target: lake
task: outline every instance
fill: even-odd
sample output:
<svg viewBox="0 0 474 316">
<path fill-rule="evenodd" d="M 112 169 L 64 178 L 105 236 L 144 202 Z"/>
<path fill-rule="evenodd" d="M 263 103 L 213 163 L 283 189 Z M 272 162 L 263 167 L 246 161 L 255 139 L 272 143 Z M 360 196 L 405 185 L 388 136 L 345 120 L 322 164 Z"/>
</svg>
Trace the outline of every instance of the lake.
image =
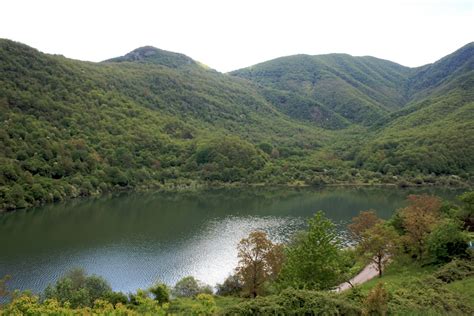
<svg viewBox="0 0 474 316">
<path fill-rule="evenodd" d="M 192 275 L 206 283 L 213 285 L 224 280 L 237 264 L 236 246 L 240 239 L 257 229 L 265 230 L 274 241 L 286 241 L 296 231 L 304 227 L 306 219 L 310 217 L 318 210 L 324 210 L 327 216 L 335 222 L 344 237 L 346 224 L 362 210 L 375 209 L 380 217 L 388 219 L 396 209 L 404 206 L 408 194 L 429 193 L 453 200 L 461 191 L 437 188 L 408 189 L 369 187 L 359 188 L 335 187 L 319 188 L 256 188 L 242 189 L 218 189 L 195 193 L 132 193 L 77 200 L 9 213 L 0 214 L 0 277 L 6 274 L 12 275 L 9 288 L 30 289 L 36 292 L 42 290 L 72 267 L 82 267 L 89 273 L 101 275 L 107 279 L 114 290 L 126 292 L 148 287 L 157 279 L 171 285 L 184 276 Z"/>
</svg>

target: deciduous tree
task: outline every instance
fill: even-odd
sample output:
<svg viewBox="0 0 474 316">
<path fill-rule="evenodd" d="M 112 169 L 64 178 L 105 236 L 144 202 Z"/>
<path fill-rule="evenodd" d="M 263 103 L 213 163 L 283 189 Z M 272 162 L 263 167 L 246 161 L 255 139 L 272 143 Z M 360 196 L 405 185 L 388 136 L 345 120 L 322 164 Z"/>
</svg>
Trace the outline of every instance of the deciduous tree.
<svg viewBox="0 0 474 316">
<path fill-rule="evenodd" d="M 265 232 L 261 231 L 256 231 L 251 233 L 247 238 L 242 239 L 238 245 L 238 253 L 239 263 L 236 272 L 242 282 L 244 292 L 252 297 L 255 297 L 263 292 L 263 286 L 265 282 L 276 278 L 282 266 L 283 254 L 283 249 L 281 245 L 276 245 L 269 240 Z"/>
<path fill-rule="evenodd" d="M 441 207 L 441 201 L 438 197 L 426 195 L 410 195 L 408 198 L 409 206 L 401 210 L 402 223 L 405 230 L 404 241 L 407 247 L 418 260 L 422 260 L 426 247 L 426 239 L 429 234 L 434 228 L 440 219 L 440 215 L 439 211 Z"/>
<path fill-rule="evenodd" d="M 302 232 L 297 236 L 295 240 L 286 250 L 286 259 L 283 265 L 279 280 L 282 287 L 289 287 L 313 289 L 327 289 L 337 284 L 341 275 L 347 267 L 345 263 L 346 258 L 341 249 L 341 240 L 334 224 L 320 211 L 314 217 L 309 220 L 307 231 Z"/>
<path fill-rule="evenodd" d="M 382 276 L 383 270 L 389 259 L 395 252 L 397 244 L 398 235 L 393 227 L 386 225 L 381 221 L 374 226 L 364 231 L 361 237 L 358 247 L 358 251 L 370 262 L 374 263 L 376 266 L 380 277 Z"/>
<path fill-rule="evenodd" d="M 371 228 L 381 221 L 377 216 L 374 210 L 369 210 L 365 211 L 361 211 L 358 216 L 352 218 L 352 223 L 347 226 L 349 230 L 354 239 L 359 240 L 361 239 L 362 235 L 366 230 Z"/>
</svg>

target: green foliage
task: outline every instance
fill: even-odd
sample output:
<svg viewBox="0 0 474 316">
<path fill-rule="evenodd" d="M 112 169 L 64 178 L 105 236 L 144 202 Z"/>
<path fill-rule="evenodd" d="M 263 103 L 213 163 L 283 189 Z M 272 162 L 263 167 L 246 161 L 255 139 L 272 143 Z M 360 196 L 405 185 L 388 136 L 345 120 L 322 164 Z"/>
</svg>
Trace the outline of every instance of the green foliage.
<svg viewBox="0 0 474 316">
<path fill-rule="evenodd" d="M 63 57 L 46 55 L 24 45 L 0 39 L 0 120 L 3 124 L 0 133 L 0 209 L 15 209 L 77 197 L 95 195 L 112 190 L 155 188 L 172 189 L 216 182 L 290 182 L 304 165 L 303 158 L 284 174 L 275 171 L 284 167 L 277 162 L 269 166 L 267 154 L 257 148 L 256 144 L 271 143 L 274 150 L 285 149 L 288 157 L 297 154 L 301 157 L 315 149 L 326 136 L 325 132 L 296 122 L 276 111 L 248 82 L 204 68 L 182 55 L 156 50 L 145 48 L 131 54 L 133 61 L 118 60 L 95 64 L 69 60 Z"/>
<path fill-rule="evenodd" d="M 462 280 L 474 276 L 474 263 L 470 260 L 461 260 L 457 259 L 448 263 L 441 267 L 434 273 L 434 277 L 444 282 L 449 283 L 459 280 Z"/>
<path fill-rule="evenodd" d="M 97 195 L 113 190 L 159 188 L 166 190 L 189 188 L 225 182 L 314 185 L 346 183 L 365 184 L 399 183 L 405 185 L 441 184 L 458 185 L 472 181 L 474 161 L 472 119 L 474 96 L 472 86 L 472 43 L 437 63 L 418 69 L 412 69 L 371 57 L 354 57 L 338 54 L 318 56 L 294 56 L 282 58 L 229 74 L 222 74 L 204 67 L 186 56 L 149 47 L 142 47 L 122 57 L 95 64 L 43 54 L 27 46 L 7 40 L 0 40 L 0 120 L 3 124 L 0 134 L 0 210 L 28 207 L 81 196 Z"/>
<path fill-rule="evenodd" d="M 187 298 L 183 297 L 172 300 L 170 304 L 168 312 L 173 315 L 216 315 L 218 310 L 215 298 L 210 294 L 204 294 L 202 293 L 193 298 Z M 236 302 L 231 301 L 232 304 Z"/>
<path fill-rule="evenodd" d="M 216 304 L 214 299 L 212 295 L 210 294 L 206 294 L 202 293 L 197 295 L 196 299 L 197 303 L 193 309 L 193 313 L 191 314 L 198 315 L 214 315 L 216 311 Z"/>
<path fill-rule="evenodd" d="M 167 315 L 167 306 L 161 307 L 154 301 L 149 298 L 142 298 L 140 302 L 140 306 L 133 309 L 120 303 L 113 305 L 107 301 L 99 299 L 95 301 L 93 307 L 81 307 L 73 308 L 68 304 L 61 304 L 55 299 L 48 299 L 41 301 L 38 296 L 27 293 L 18 293 L 11 302 L 0 309 L 0 315 L 79 315 L 103 315 L 120 316 L 127 315 L 131 316 L 140 315 Z"/>
<path fill-rule="evenodd" d="M 464 204 L 459 213 L 459 216 L 461 220 L 462 220 L 464 224 L 464 228 L 469 231 L 470 231 L 474 230 L 474 191 L 469 191 L 471 192 L 466 192 L 460 196 L 459 197 L 459 198 L 463 203 Z"/>
<path fill-rule="evenodd" d="M 388 304 L 388 310 L 389 314 L 424 314 L 428 313 L 441 315 L 450 314 L 468 315 L 473 313 L 474 309 L 463 301 L 461 297 L 450 291 L 444 287 L 442 282 L 432 277 L 428 277 L 423 279 L 411 279 L 404 282 L 401 287 L 391 292 L 390 298 Z"/>
<path fill-rule="evenodd" d="M 226 309 L 221 312 L 224 315 L 361 315 L 361 309 L 353 304 L 328 293 L 304 290 L 297 290 L 289 288 L 283 291 L 278 295 L 274 295 L 263 297 L 258 297 L 255 299 L 246 301 Z"/>
<path fill-rule="evenodd" d="M 265 157 L 260 153 L 256 149 L 253 145 L 236 137 L 220 137 L 198 145 L 195 155 L 195 161 L 202 174 L 202 177 L 206 180 L 217 180 L 225 182 L 231 182 L 240 181 L 243 179 L 248 179 L 251 173 L 261 169 L 265 164 Z"/>
<path fill-rule="evenodd" d="M 262 92 L 270 102 L 285 113 L 296 118 L 309 120 L 319 125 L 332 128 L 342 128 L 349 122 L 368 124 L 378 119 L 391 108 L 397 108 L 404 104 L 404 88 L 410 72 L 408 68 L 386 61 L 370 57 L 354 57 L 342 54 L 329 54 L 316 56 L 298 55 L 280 58 L 262 63 L 251 67 L 235 71 L 230 74 L 249 79 L 264 87 Z"/>
<path fill-rule="evenodd" d="M 388 308 L 387 304 L 389 299 L 387 291 L 383 288 L 383 283 L 378 283 L 369 293 L 366 298 L 364 302 L 364 315 L 380 315 L 382 316 L 387 314 L 387 310 Z"/>
<path fill-rule="evenodd" d="M 360 256 L 366 260 L 366 262 L 370 262 L 375 264 L 380 277 L 382 276 L 383 270 L 390 259 L 396 252 L 399 242 L 399 237 L 394 228 L 380 221 L 381 222 L 375 224 L 373 227 L 369 228 L 362 233 L 362 237 L 357 247 Z"/>
<path fill-rule="evenodd" d="M 94 301 L 98 299 L 107 297 L 112 290 L 107 281 L 100 277 L 95 275 L 87 276 L 83 269 L 73 269 L 57 281 L 56 284 L 48 286 L 45 291 L 45 295 L 46 299 L 54 299 L 63 304 L 68 303 L 72 308 L 83 306 L 93 306 Z"/>
<path fill-rule="evenodd" d="M 224 281 L 222 284 L 217 284 L 216 287 L 216 294 L 220 296 L 237 296 L 242 292 L 243 288 L 243 287 L 242 283 L 240 279 L 237 275 L 233 274 L 234 275 L 229 275 Z"/>
<path fill-rule="evenodd" d="M 328 289 L 336 285 L 344 271 L 347 267 L 344 262 L 346 258 L 341 249 L 341 242 L 334 224 L 324 216 L 323 212 L 319 211 L 315 216 L 308 221 L 308 229 L 300 233 L 296 238 L 286 249 L 286 259 L 283 265 L 279 278 L 280 287 L 284 288 L 288 287 L 312 289 Z"/>
<path fill-rule="evenodd" d="M 149 292 L 153 294 L 155 300 L 159 302 L 160 304 L 167 303 L 169 302 L 170 298 L 170 291 L 169 287 L 165 284 L 161 283 L 156 283 L 156 284 L 152 286 L 149 290 Z"/>
<path fill-rule="evenodd" d="M 427 239 L 427 243 L 428 251 L 435 261 L 440 262 L 448 262 L 457 257 L 467 257 L 468 237 L 466 233 L 461 230 L 461 225 L 457 221 L 450 219 L 446 219 L 439 223 L 437 227 L 431 232 Z"/>
<path fill-rule="evenodd" d="M 138 290 L 134 297 L 135 303 L 132 309 L 138 313 L 136 314 L 143 315 L 167 315 L 168 304 L 161 305 L 158 301 L 151 299 L 145 291 Z"/>
<path fill-rule="evenodd" d="M 199 294 L 212 294 L 212 288 L 208 285 L 203 284 L 203 283 L 191 276 L 183 278 L 176 283 L 171 293 L 176 297 L 195 297 Z"/>
</svg>

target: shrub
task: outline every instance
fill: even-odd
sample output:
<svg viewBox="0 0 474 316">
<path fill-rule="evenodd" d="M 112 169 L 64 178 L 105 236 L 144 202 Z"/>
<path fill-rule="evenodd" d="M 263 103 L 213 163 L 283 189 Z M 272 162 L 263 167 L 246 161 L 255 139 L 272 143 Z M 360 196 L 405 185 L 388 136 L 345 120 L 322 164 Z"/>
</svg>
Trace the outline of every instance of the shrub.
<svg viewBox="0 0 474 316">
<path fill-rule="evenodd" d="M 472 315 L 474 311 L 470 306 L 466 304 L 464 299 L 456 294 L 450 291 L 443 286 L 444 283 L 433 277 L 429 277 L 422 279 L 411 279 L 401 284 L 399 288 L 392 292 L 388 304 L 388 314 L 402 315 L 432 314 L 449 314 Z"/>
<path fill-rule="evenodd" d="M 457 257 L 466 257 L 467 253 L 466 251 L 468 247 L 466 234 L 461 229 L 461 225 L 451 220 L 445 220 L 436 226 L 436 228 L 429 234 L 427 241 L 427 246 L 429 254 L 431 255 L 436 262 L 448 262 Z"/>
<path fill-rule="evenodd" d="M 297 290 L 289 288 L 283 291 L 278 295 L 274 295 L 263 297 L 258 297 L 255 299 L 246 301 L 228 308 L 222 311 L 222 315 L 361 315 L 362 312 L 360 308 L 353 304 L 330 294 L 321 292 L 304 290 Z"/>
<path fill-rule="evenodd" d="M 388 307 L 388 293 L 384 288 L 382 283 L 378 283 L 369 293 L 367 297 L 364 302 L 364 314 L 369 315 L 386 315 Z"/>
<path fill-rule="evenodd" d="M 453 260 L 453 261 L 445 265 L 440 268 L 434 273 L 434 277 L 444 282 L 449 283 L 457 280 L 461 280 L 470 276 L 474 276 L 474 264 L 472 261 L 464 260 Z"/>
</svg>

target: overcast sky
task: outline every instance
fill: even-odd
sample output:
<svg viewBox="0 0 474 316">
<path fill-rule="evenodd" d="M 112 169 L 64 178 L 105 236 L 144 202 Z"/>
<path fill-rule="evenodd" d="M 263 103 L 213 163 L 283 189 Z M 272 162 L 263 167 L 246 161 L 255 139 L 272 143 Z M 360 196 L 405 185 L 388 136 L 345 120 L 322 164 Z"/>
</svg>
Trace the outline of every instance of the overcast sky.
<svg viewBox="0 0 474 316">
<path fill-rule="evenodd" d="M 474 40 L 474 0 L 404 0 L 400 1 L 370 0 L 329 1 L 227 0 L 175 0 L 171 1 L 112 0 L 51 1 L 0 0 L 0 37 L 22 42 L 47 53 L 61 54 L 71 58 L 92 61 L 99 61 L 122 55 L 140 46 L 148 45 L 185 54 L 213 68 L 224 72 L 248 66 L 281 56 L 302 53 L 314 55 L 328 53 L 346 53 L 357 56 L 369 55 L 394 61 L 407 66 L 418 66 L 433 62 Z"/>
</svg>

